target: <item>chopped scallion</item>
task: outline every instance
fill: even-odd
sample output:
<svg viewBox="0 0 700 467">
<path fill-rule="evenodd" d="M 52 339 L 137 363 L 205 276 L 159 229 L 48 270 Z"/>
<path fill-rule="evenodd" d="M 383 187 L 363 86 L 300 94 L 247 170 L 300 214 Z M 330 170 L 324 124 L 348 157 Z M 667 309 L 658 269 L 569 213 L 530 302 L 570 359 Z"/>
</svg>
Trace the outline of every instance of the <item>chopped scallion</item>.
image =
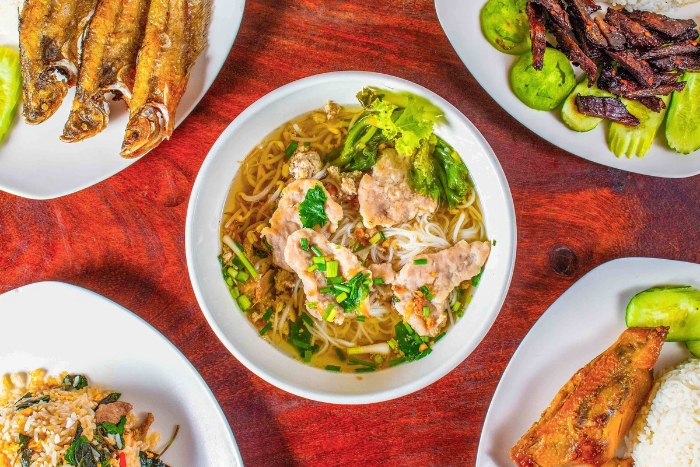
<svg viewBox="0 0 700 467">
<path fill-rule="evenodd" d="M 323 255 L 321 251 L 319 250 L 317 246 L 313 245 L 310 246 L 310 247 L 315 256 L 319 257 L 323 257 Z"/>
<path fill-rule="evenodd" d="M 237 302 L 242 311 L 247 311 L 252 305 L 252 304 L 249 298 L 245 295 L 241 294 L 237 299 Z"/>
<path fill-rule="evenodd" d="M 337 309 L 334 307 L 328 316 L 326 320 L 326 321 L 331 322 L 333 321 L 337 314 Z"/>
<path fill-rule="evenodd" d="M 495 238 L 492 243 L 493 246 L 496 246 L 497 242 Z"/>
<path fill-rule="evenodd" d="M 434 342 L 436 343 L 443 338 L 446 334 L 444 331 L 443 333 L 442 333 L 435 338 Z"/>
<path fill-rule="evenodd" d="M 225 235 L 222 240 L 233 251 L 237 257 L 249 272 L 253 278 L 257 278 L 258 274 L 257 272 L 242 250 L 242 249 L 229 235 Z"/>
<path fill-rule="evenodd" d="M 428 306 L 424 306 L 423 309 L 423 316 L 425 317 L 429 317 L 430 315 L 430 308 Z"/>
<path fill-rule="evenodd" d="M 237 275 L 237 271 L 235 268 L 231 267 L 229 267 L 228 269 L 227 267 L 227 272 L 230 277 L 235 279 L 236 275 Z"/>
<path fill-rule="evenodd" d="M 414 265 L 427 265 L 428 263 L 428 259 L 426 258 L 422 258 L 418 259 L 414 259 L 413 262 Z"/>
<path fill-rule="evenodd" d="M 302 250 L 305 251 L 309 251 L 309 246 L 308 239 L 306 238 L 301 238 L 300 241 L 300 245 Z"/>
<path fill-rule="evenodd" d="M 287 159 L 289 159 L 294 153 L 298 147 L 298 142 L 294 141 L 292 141 L 285 150 L 285 154 Z"/>
<path fill-rule="evenodd" d="M 425 357 L 431 353 L 432 353 L 432 349 L 430 348 L 428 348 L 422 352 L 416 359 L 417 360 L 419 360 Z"/>
<path fill-rule="evenodd" d="M 373 363 L 362 360 L 352 356 L 349 356 L 348 359 L 351 365 L 352 364 L 361 365 L 373 368 L 376 366 Z"/>
<path fill-rule="evenodd" d="M 327 286 L 319 289 L 319 292 L 323 294 L 327 294 L 332 292 L 333 288 L 334 287 Z"/>
<path fill-rule="evenodd" d="M 369 243 L 373 245 L 379 242 L 382 238 L 380 233 L 378 233 L 376 234 L 370 238 Z"/>
<path fill-rule="evenodd" d="M 333 278 L 338 276 L 339 261 L 328 261 L 326 264 L 327 270 L 325 275 L 329 278 Z"/>
<path fill-rule="evenodd" d="M 413 329 L 408 322 L 403 322 L 404 326 L 409 333 L 410 334 L 414 334 L 414 330 Z"/>
<path fill-rule="evenodd" d="M 326 262 L 325 258 L 323 257 L 314 257 L 312 258 L 313 264 L 321 265 L 319 264 L 325 264 Z"/>
<path fill-rule="evenodd" d="M 382 278 L 377 278 L 373 279 L 373 284 L 376 285 L 384 285 L 385 283 L 384 279 Z"/>
<path fill-rule="evenodd" d="M 317 302 L 307 302 L 307 308 L 310 309 L 315 309 Z"/>
<path fill-rule="evenodd" d="M 230 277 L 226 277 L 225 281 L 228 286 L 231 287 L 233 286 L 233 281 Z"/>
<path fill-rule="evenodd" d="M 428 290 L 427 286 L 423 285 L 424 286 L 421 286 L 419 290 L 421 291 L 424 296 L 427 296 L 429 293 L 429 288 Z"/>
<path fill-rule="evenodd" d="M 386 240 L 386 237 L 383 231 L 380 231 L 379 234 L 382 240 Z"/>
<path fill-rule="evenodd" d="M 307 272 L 313 272 L 318 269 L 318 265 L 316 264 L 312 264 L 311 266 L 307 268 Z"/>
<path fill-rule="evenodd" d="M 259 331 L 260 335 L 263 336 L 271 329 L 272 325 L 272 323 L 268 323 Z"/>
<path fill-rule="evenodd" d="M 307 324 L 311 326 L 312 324 L 313 326 L 313 321 L 311 317 L 307 314 L 306 313 L 302 313 L 301 316 L 302 320 Z M 315 302 L 310 302 L 309 305 L 312 303 L 315 305 L 311 308 L 315 308 L 316 304 Z"/>
<path fill-rule="evenodd" d="M 396 359 L 390 361 L 389 364 L 390 367 L 393 367 L 400 364 L 404 363 L 406 360 L 405 356 L 400 358 Z"/>
<path fill-rule="evenodd" d="M 336 301 L 339 303 L 341 303 L 348 298 L 348 294 L 344 292 L 343 292 L 336 296 Z"/>
<path fill-rule="evenodd" d="M 335 289 L 344 292 L 349 293 L 351 292 L 351 288 L 345 285 L 341 284 L 336 284 L 332 287 Z"/>
<path fill-rule="evenodd" d="M 336 346 L 335 351 L 340 361 L 345 361 L 346 359 L 344 352 L 339 348 L 338 349 Z"/>
<path fill-rule="evenodd" d="M 427 336 L 422 336 L 421 338 L 424 343 L 430 342 L 429 341 L 429 337 Z"/>
<path fill-rule="evenodd" d="M 325 272 L 327 268 L 326 263 L 316 265 L 318 266 L 318 270 L 321 271 Z"/>
<path fill-rule="evenodd" d="M 335 285 L 342 284 L 343 280 L 344 279 L 340 276 L 335 276 L 337 277 L 327 277 L 326 282 L 330 285 Z"/>
<path fill-rule="evenodd" d="M 311 345 L 305 342 L 297 340 L 298 339 L 292 339 L 291 341 L 293 345 L 299 348 L 304 349 L 311 349 Z"/>
<path fill-rule="evenodd" d="M 357 373 L 375 372 L 375 368 L 366 367 L 364 368 L 356 368 L 355 371 Z"/>
<path fill-rule="evenodd" d="M 419 345 L 423 343 L 422 339 L 421 338 L 418 334 L 413 334 L 412 336 L 414 341 Z"/>
<path fill-rule="evenodd" d="M 393 338 L 387 342 L 391 349 L 396 349 L 397 345 L 397 341 Z"/>
<path fill-rule="evenodd" d="M 356 317 L 356 320 L 359 322 L 365 322 L 365 316 L 360 315 Z"/>
<path fill-rule="evenodd" d="M 265 313 L 263 316 L 263 320 L 265 321 L 269 321 L 273 313 L 273 309 L 271 308 L 269 308 Z"/>
<path fill-rule="evenodd" d="M 236 299 L 241 295 L 239 290 L 238 287 L 234 287 L 230 290 L 231 296 L 235 299 Z"/>
<path fill-rule="evenodd" d="M 453 304 L 452 309 L 452 311 L 456 312 L 457 311 L 458 311 L 461 306 L 461 303 L 458 301 L 457 301 Z"/>
<path fill-rule="evenodd" d="M 434 295 L 433 295 L 429 293 L 426 297 L 428 300 L 432 301 L 434 299 Z"/>
<path fill-rule="evenodd" d="M 312 351 L 310 350 L 305 350 L 304 353 L 304 360 L 307 364 L 308 363 L 311 361 Z"/>
<path fill-rule="evenodd" d="M 324 368 L 328 371 L 336 372 L 340 372 L 341 369 L 340 366 L 328 365 Z"/>
<path fill-rule="evenodd" d="M 322 314 L 322 319 L 325 320 L 330 316 L 331 312 L 335 309 L 333 304 L 329 304 L 326 309 L 323 315 Z"/>
<path fill-rule="evenodd" d="M 244 283 L 250 278 L 249 274 L 248 274 L 243 271 L 241 271 L 237 273 L 236 278 L 239 282 L 244 282 Z"/>
</svg>

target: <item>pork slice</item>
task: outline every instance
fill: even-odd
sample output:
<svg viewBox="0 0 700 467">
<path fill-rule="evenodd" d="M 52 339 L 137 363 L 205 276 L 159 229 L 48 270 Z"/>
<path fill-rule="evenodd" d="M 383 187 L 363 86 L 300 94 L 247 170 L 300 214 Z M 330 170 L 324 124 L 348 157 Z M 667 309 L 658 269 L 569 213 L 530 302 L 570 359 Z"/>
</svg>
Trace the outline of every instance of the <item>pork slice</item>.
<svg viewBox="0 0 700 467">
<path fill-rule="evenodd" d="M 396 278 L 396 274 L 391 264 L 389 263 L 378 263 L 369 265 L 370 270 L 374 279 L 379 278 L 383 280 L 385 284 L 392 284 Z"/>
<path fill-rule="evenodd" d="M 398 299 L 394 305 L 397 310 L 419 335 L 436 337 L 447 321 L 446 302 L 452 290 L 463 282 L 479 274 L 490 253 L 490 243 L 477 241 L 470 243 L 462 240 L 454 246 L 433 254 L 420 255 L 415 259 L 426 259 L 428 264 L 409 263 L 401 269 L 393 285 L 393 290 Z M 424 295 L 420 290 L 424 286 L 428 288 L 429 296 Z M 430 310 L 429 316 L 425 318 L 423 310 L 427 306 Z"/>
<path fill-rule="evenodd" d="M 553 21 L 557 23 L 562 29 L 569 31 L 573 29 L 566 11 L 562 7 L 558 0 L 532 0 L 528 3 L 541 5 L 550 15 Z"/>
<path fill-rule="evenodd" d="M 654 71 L 647 62 L 638 58 L 634 52 L 630 51 L 618 51 L 606 50 L 606 53 L 622 67 L 628 71 L 637 81 L 640 84 L 646 87 L 653 87 L 656 83 Z"/>
<path fill-rule="evenodd" d="M 553 23 L 551 30 L 557 40 L 558 48 L 574 63 L 578 64 L 587 74 L 589 87 L 594 86 L 597 74 L 597 66 L 584 52 L 570 36 L 568 33 Z"/>
<path fill-rule="evenodd" d="M 541 71 L 543 67 L 543 63 L 547 42 L 545 32 L 545 25 L 544 21 L 545 11 L 539 4 L 533 3 L 532 1 L 527 3 L 526 8 L 530 27 L 531 47 L 533 58 L 533 66 L 536 70 Z"/>
<path fill-rule="evenodd" d="M 676 56 L 671 56 L 658 59 L 651 61 L 651 64 L 658 70 L 662 72 L 683 71 L 700 71 L 700 55 L 678 55 Z"/>
<path fill-rule="evenodd" d="M 641 58 L 645 60 L 649 60 L 662 58 L 675 55 L 696 54 L 700 52 L 700 48 L 698 48 L 698 43 L 691 40 L 690 40 L 679 43 L 652 49 L 642 54 Z"/>
<path fill-rule="evenodd" d="M 596 17 L 594 20 L 601 32 L 605 37 L 608 43 L 609 48 L 613 50 L 622 50 L 625 48 L 627 40 L 624 34 L 619 29 L 619 28 L 604 21 L 604 19 L 600 17 Z"/>
<path fill-rule="evenodd" d="M 628 17 L 644 26 L 648 29 L 660 32 L 666 36 L 671 38 L 675 38 L 681 36 L 689 30 L 696 28 L 697 24 L 693 19 L 676 19 L 656 13 L 648 11 L 634 11 L 625 13 Z"/>
<path fill-rule="evenodd" d="M 122 416 L 126 416 L 130 413 L 133 407 L 131 404 L 124 402 L 119 401 L 108 404 L 99 405 L 95 413 L 95 423 L 102 423 L 107 422 L 117 425 L 120 421 Z"/>
<path fill-rule="evenodd" d="M 408 174 L 410 167 L 410 158 L 402 156 L 392 149 L 384 149 L 373 169 L 372 175 L 367 174 L 362 177 L 358 190 L 359 210 L 363 218 L 364 225 L 369 228 L 380 226 L 389 227 L 409 221 L 421 214 L 433 213 L 437 208 L 437 203 L 434 199 L 417 193 L 408 183 Z"/>
<path fill-rule="evenodd" d="M 347 282 L 359 273 L 363 273 L 371 280 L 371 272 L 362 266 L 358 258 L 349 249 L 330 242 L 323 234 L 310 229 L 301 229 L 290 235 L 287 241 L 284 253 L 285 261 L 300 278 L 307 298 L 306 308 L 309 314 L 320 320 L 328 306 L 332 304 L 338 312 L 332 321 L 341 325 L 347 315 L 355 314 L 354 310 L 346 312 L 341 305 L 337 303 L 335 295 L 327 293 L 321 293 L 320 289 L 327 286 L 326 277 L 324 273 L 318 270 L 308 271 L 313 262 L 314 255 L 310 248 L 306 252 L 301 246 L 301 238 L 307 239 L 309 247 L 312 245 L 319 249 L 323 256 L 339 262 L 338 274 Z M 368 297 L 360 302 L 358 310 L 361 315 L 369 316 L 369 306 Z M 309 303 L 315 304 L 310 307 Z"/>
<path fill-rule="evenodd" d="M 605 17 L 606 22 L 619 28 L 626 38 L 628 43 L 635 47 L 659 47 L 661 43 L 650 31 L 640 24 L 627 17 L 620 9 L 608 8 Z"/>
<path fill-rule="evenodd" d="M 321 186 L 326 194 L 327 200 L 324 206 L 328 222 L 323 228 L 314 227 L 325 234 L 336 232 L 339 221 L 343 218 L 343 209 L 337 202 L 333 201 L 321 182 L 311 179 L 299 179 L 289 184 L 283 189 L 279 203 L 270 220 L 270 226 L 263 229 L 260 234 L 265 237 L 272 248 L 272 256 L 274 264 L 289 271 L 293 271 L 284 258 L 284 253 L 288 237 L 294 232 L 302 228 L 299 212 L 299 204 L 304 201 L 308 191 L 317 186 Z"/>
<path fill-rule="evenodd" d="M 616 98 L 607 97 L 585 96 L 578 94 L 576 98 L 576 103 L 578 111 L 585 115 L 609 120 L 620 123 L 626 126 L 635 127 L 640 124 L 639 119 L 630 113 L 622 102 Z"/>
</svg>

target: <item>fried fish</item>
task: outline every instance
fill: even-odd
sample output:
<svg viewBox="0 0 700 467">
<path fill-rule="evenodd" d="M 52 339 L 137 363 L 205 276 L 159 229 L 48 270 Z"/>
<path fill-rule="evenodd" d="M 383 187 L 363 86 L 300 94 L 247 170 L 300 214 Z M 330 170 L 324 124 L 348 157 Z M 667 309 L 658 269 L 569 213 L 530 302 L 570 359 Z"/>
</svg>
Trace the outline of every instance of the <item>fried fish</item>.
<svg viewBox="0 0 700 467">
<path fill-rule="evenodd" d="M 148 21 L 142 46 L 138 59 L 133 95 L 130 104 L 130 117 L 121 151 L 122 157 L 133 158 L 142 156 L 171 136 L 174 129 L 176 109 L 185 91 L 191 70 L 195 61 L 205 47 L 208 28 L 211 16 L 211 0 L 152 0 L 148 16 Z"/>
<path fill-rule="evenodd" d="M 24 94 L 24 113 L 27 123 L 38 124 L 51 117 L 60 106 L 69 89 L 75 84 L 78 71 L 79 53 L 78 44 L 90 16 L 94 10 L 97 0 L 25 0 L 20 19 L 19 33 L 20 37 L 20 55 Z"/>
<path fill-rule="evenodd" d="M 612 459 L 619 443 L 629 430 L 637 412 L 646 401 L 653 384 L 652 369 L 656 362 L 669 327 L 653 328 L 630 328 L 623 333 L 616 343 L 576 373 L 559 392 L 540 418 L 510 451 L 511 458 L 520 467 L 553 467 L 583 465 L 590 466 L 616 465 Z"/>
<path fill-rule="evenodd" d="M 138 52 L 143 40 L 150 0 L 100 0 L 89 24 L 82 47 L 81 65 L 76 92 L 70 115 L 64 129 L 61 139 L 67 142 L 76 142 L 96 135 L 106 127 L 109 119 L 109 106 L 106 100 L 106 94 L 111 93 L 117 98 L 123 98 L 129 102 L 134 85 Z"/>
</svg>

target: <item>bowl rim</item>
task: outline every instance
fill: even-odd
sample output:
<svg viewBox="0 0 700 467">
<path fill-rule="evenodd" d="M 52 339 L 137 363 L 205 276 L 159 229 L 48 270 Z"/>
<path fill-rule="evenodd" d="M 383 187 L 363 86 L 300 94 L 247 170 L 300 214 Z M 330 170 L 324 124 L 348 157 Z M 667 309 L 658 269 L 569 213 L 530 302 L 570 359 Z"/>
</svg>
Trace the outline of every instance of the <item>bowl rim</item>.
<svg viewBox="0 0 700 467">
<path fill-rule="evenodd" d="M 186 260 L 191 284 L 201 310 L 211 328 L 230 353 L 249 370 L 267 382 L 289 393 L 315 401 L 338 404 L 364 404 L 382 402 L 405 396 L 428 386 L 448 374 L 471 355 L 484 338 L 498 317 L 510 287 L 514 270 L 517 247 L 517 229 L 514 203 L 508 182 L 499 161 L 490 145 L 472 122 L 450 103 L 433 91 L 410 81 L 387 74 L 359 71 L 339 71 L 313 75 L 291 82 L 272 91 L 257 100 L 237 116 L 218 138 L 201 165 L 191 192 L 187 212 L 185 234 Z M 414 380 L 396 387 L 362 394 L 337 394 L 300 387 L 262 369 L 248 359 L 226 335 L 218 323 L 213 313 L 206 304 L 205 296 L 197 276 L 194 254 L 194 220 L 197 202 L 205 183 L 205 176 L 225 145 L 246 121 L 275 102 L 299 91 L 317 84 L 338 81 L 355 81 L 362 79 L 384 79 L 404 90 L 423 95 L 440 107 L 452 111 L 462 124 L 470 129 L 476 141 L 493 165 L 495 178 L 498 182 L 498 190 L 505 200 L 508 209 L 499 215 L 506 217 L 511 242 L 499 243 L 507 271 L 507 277 L 496 296 L 490 300 L 486 310 L 492 317 L 475 330 L 474 336 L 478 337 L 473 347 L 464 346 L 450 358 Z M 382 373 L 392 370 L 387 368 Z"/>
</svg>

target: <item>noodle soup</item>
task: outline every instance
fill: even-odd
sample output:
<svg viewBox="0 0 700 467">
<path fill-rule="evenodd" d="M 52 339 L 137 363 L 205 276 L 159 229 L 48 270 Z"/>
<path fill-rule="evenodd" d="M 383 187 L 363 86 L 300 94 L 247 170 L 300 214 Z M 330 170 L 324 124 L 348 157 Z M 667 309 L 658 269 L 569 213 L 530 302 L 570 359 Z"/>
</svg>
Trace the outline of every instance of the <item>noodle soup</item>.
<svg viewBox="0 0 700 467">
<path fill-rule="evenodd" d="M 458 154 L 431 130 L 441 117 L 439 109 L 410 95 L 389 96 L 366 89 L 357 95 L 362 106 L 339 106 L 329 102 L 324 108 L 305 114 L 275 130 L 246 157 L 232 185 L 221 223 L 222 252 L 220 258 L 222 273 L 233 298 L 263 338 L 297 360 L 331 371 L 369 372 L 427 357 L 436 343 L 468 309 L 472 293 L 490 251 L 476 191 Z"/>
</svg>

